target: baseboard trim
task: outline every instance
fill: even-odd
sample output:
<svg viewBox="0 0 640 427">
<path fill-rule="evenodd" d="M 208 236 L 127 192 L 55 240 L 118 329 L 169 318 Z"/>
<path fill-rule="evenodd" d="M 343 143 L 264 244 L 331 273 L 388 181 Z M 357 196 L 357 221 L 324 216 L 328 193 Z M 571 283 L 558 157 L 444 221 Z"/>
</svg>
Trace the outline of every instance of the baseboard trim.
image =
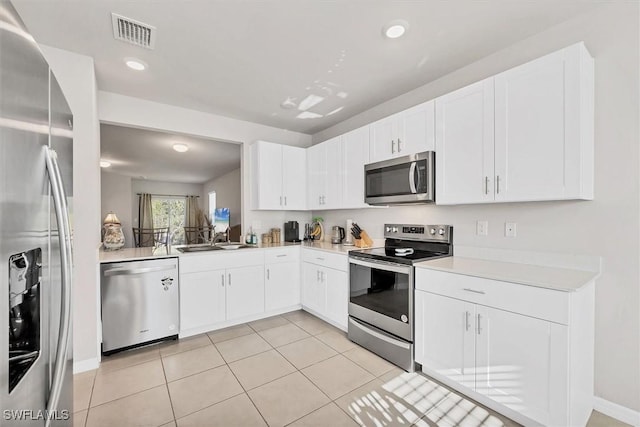
<svg viewBox="0 0 640 427">
<path fill-rule="evenodd" d="M 594 401 L 593 406 L 595 410 L 618 420 L 636 427 L 640 427 L 640 412 L 631 409 L 604 399 L 599 397 L 594 397 Z"/>
<path fill-rule="evenodd" d="M 87 371 L 98 369 L 99 365 L 99 359 L 97 358 L 85 359 L 87 360 L 78 361 L 74 360 L 73 365 L 73 373 L 75 374 Z"/>
</svg>

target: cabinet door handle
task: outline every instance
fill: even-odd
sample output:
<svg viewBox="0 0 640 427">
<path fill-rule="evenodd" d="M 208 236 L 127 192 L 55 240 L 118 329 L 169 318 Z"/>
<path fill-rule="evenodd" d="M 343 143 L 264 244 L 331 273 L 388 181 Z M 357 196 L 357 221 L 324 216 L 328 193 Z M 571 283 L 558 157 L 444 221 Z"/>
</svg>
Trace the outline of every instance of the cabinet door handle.
<svg viewBox="0 0 640 427">
<path fill-rule="evenodd" d="M 225 276 L 223 273 L 221 276 L 222 287 L 226 286 L 225 285 Z"/>
<path fill-rule="evenodd" d="M 489 180 L 488 176 L 485 176 L 485 194 L 488 194 L 489 190 L 488 186 L 489 184 Z"/>
<path fill-rule="evenodd" d="M 392 138 L 391 142 L 391 146 L 392 154 L 395 153 L 395 142 Z"/>
<path fill-rule="evenodd" d="M 271 270 L 267 269 L 267 280 L 270 280 L 270 271 Z"/>
<path fill-rule="evenodd" d="M 484 295 L 486 293 L 483 291 L 481 291 L 468 288 L 463 288 L 464 291 L 470 292 L 478 294 L 480 294 Z"/>
<path fill-rule="evenodd" d="M 397 145 L 397 149 L 398 153 L 402 151 L 401 144 L 401 140 L 402 139 L 398 138 Z"/>
<path fill-rule="evenodd" d="M 284 204 L 286 207 L 287 203 L 287 198 L 288 197 L 284 196 Z"/>
<path fill-rule="evenodd" d="M 281 207 L 283 203 L 282 196 L 280 196 L 280 205 Z"/>
<path fill-rule="evenodd" d="M 321 271 L 317 270 L 317 281 L 319 284 L 320 280 L 320 272 Z"/>
<path fill-rule="evenodd" d="M 481 325 L 481 315 L 479 314 L 477 314 L 477 334 L 480 335 L 482 330 Z"/>
<path fill-rule="evenodd" d="M 496 193 L 499 194 L 500 192 L 500 176 L 498 176 L 500 175 L 496 176 Z"/>
<path fill-rule="evenodd" d="M 469 311 L 465 311 L 465 330 L 468 331 L 469 331 L 471 325 L 470 324 L 470 313 Z"/>
<path fill-rule="evenodd" d="M 229 273 L 228 278 L 228 286 L 231 286 L 231 273 Z"/>
</svg>

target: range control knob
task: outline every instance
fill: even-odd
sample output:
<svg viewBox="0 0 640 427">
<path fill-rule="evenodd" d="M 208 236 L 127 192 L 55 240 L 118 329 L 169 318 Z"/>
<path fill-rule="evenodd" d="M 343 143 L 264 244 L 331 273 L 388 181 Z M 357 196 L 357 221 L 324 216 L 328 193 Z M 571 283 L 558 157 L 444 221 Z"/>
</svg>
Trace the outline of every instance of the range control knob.
<svg viewBox="0 0 640 427">
<path fill-rule="evenodd" d="M 385 229 L 386 232 L 391 232 L 391 230 L 392 228 L 387 226 Z"/>
<path fill-rule="evenodd" d="M 436 233 L 436 229 L 435 228 L 431 228 L 430 230 L 430 234 L 433 235 L 437 234 Z"/>
<path fill-rule="evenodd" d="M 397 227 L 393 227 L 393 230 L 391 230 L 395 233 L 399 232 L 398 231 L 398 228 Z"/>
<path fill-rule="evenodd" d="M 438 233 L 441 237 L 442 236 L 445 234 L 445 230 L 442 228 L 441 227 L 438 231 Z"/>
</svg>

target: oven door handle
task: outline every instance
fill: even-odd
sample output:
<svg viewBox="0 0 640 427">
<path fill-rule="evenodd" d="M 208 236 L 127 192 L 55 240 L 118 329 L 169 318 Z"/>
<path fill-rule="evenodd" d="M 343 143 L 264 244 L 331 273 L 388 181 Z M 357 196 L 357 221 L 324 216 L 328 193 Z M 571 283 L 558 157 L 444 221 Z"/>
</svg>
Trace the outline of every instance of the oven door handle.
<svg viewBox="0 0 640 427">
<path fill-rule="evenodd" d="M 398 264 L 382 261 L 375 261 L 373 262 L 364 260 L 360 258 L 350 257 L 349 259 L 349 263 L 366 267 L 379 270 L 390 271 L 403 274 L 412 274 L 412 267 L 404 265 Z"/>
</svg>

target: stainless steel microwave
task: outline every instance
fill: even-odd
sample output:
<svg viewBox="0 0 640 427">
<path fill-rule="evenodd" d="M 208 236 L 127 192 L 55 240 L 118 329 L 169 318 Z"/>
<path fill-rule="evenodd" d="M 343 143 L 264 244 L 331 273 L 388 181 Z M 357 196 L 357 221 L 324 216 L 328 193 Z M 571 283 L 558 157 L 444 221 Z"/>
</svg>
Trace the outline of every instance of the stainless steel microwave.
<svg viewBox="0 0 640 427">
<path fill-rule="evenodd" d="M 371 205 L 383 205 L 429 203 L 435 201 L 435 152 L 428 151 L 365 165 L 365 202 Z"/>
</svg>

